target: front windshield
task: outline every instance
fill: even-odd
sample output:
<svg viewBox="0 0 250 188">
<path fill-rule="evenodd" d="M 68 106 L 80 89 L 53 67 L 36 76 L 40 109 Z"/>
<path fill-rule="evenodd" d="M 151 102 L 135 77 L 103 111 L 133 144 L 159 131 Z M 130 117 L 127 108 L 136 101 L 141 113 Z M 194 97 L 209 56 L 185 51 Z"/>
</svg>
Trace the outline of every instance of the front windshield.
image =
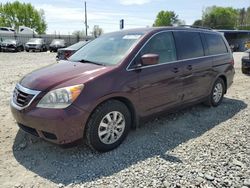
<svg viewBox="0 0 250 188">
<path fill-rule="evenodd" d="M 144 33 L 132 33 L 116 32 L 118 33 L 113 33 L 104 35 L 96 39 L 89 43 L 74 54 L 68 59 L 71 61 L 83 61 L 81 60 L 99 63 L 106 65 L 113 65 L 117 64 L 125 57 L 129 50 L 141 37 Z"/>
<path fill-rule="evenodd" d="M 29 42 L 36 43 L 41 43 L 42 41 L 42 39 L 33 38 L 29 40 Z"/>
<path fill-rule="evenodd" d="M 53 44 L 64 44 L 65 43 L 64 40 L 60 40 L 56 39 L 57 40 L 54 40 L 50 43 Z"/>
<path fill-rule="evenodd" d="M 3 43 L 16 43 L 16 41 L 12 39 L 5 39 L 4 38 Z"/>
</svg>

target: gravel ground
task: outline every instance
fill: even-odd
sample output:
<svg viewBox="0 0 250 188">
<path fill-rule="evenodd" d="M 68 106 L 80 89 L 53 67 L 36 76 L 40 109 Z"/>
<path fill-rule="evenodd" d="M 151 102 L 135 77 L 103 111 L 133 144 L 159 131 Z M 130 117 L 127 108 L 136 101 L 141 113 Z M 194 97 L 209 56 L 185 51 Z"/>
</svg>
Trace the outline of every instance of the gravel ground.
<svg viewBox="0 0 250 188">
<path fill-rule="evenodd" d="M 185 109 L 173 114 L 162 116 L 145 124 L 135 131 L 131 131 L 124 143 L 119 148 L 107 153 L 97 153 L 92 151 L 86 146 L 82 144 L 69 148 L 63 148 L 26 134 L 18 130 L 9 108 L 9 98 L 16 82 L 24 75 L 33 70 L 55 62 L 55 53 L 24 53 L 0 53 L 0 110 L 0 187 L 74 187 L 179 187 L 234 187 L 245 188 L 250 187 L 250 131 L 249 124 L 250 84 L 248 76 L 241 74 L 240 67 L 240 60 L 242 53 L 235 54 L 235 61 L 236 73 L 233 86 L 229 90 L 223 103 L 218 108 L 209 108 L 202 105 L 198 105 Z"/>
</svg>

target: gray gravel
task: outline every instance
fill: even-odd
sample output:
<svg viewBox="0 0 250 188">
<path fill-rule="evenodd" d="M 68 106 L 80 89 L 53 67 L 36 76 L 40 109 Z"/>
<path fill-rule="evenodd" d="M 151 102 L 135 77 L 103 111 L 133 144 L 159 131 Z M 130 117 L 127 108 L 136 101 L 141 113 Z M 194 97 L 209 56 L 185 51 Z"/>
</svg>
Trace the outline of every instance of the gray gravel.
<svg viewBox="0 0 250 188">
<path fill-rule="evenodd" d="M 107 153 L 97 153 L 90 150 L 84 143 L 70 148 L 63 148 L 44 141 L 19 131 L 9 110 L 9 99 L 11 91 L 17 81 L 28 72 L 55 62 L 55 54 L 51 53 L 0 53 L 0 103 L 1 107 L 0 114 L 0 186 L 5 187 L 177 187 L 236 187 L 243 188 L 250 187 L 250 133 L 249 122 L 250 86 L 249 77 L 240 73 L 240 61 L 241 53 L 235 54 L 236 74 L 233 85 L 229 90 L 223 103 L 218 108 L 211 108 L 201 105 L 197 105 L 177 112 L 173 114 L 167 114 L 145 123 L 135 131 L 131 131 L 124 143 L 117 149 Z"/>
</svg>

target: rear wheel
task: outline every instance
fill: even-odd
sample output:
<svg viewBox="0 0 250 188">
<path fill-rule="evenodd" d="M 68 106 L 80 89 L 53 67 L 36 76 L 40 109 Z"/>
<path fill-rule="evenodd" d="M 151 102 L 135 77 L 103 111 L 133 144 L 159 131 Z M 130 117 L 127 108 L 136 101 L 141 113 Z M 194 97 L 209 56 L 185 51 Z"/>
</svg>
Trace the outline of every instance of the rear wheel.
<svg viewBox="0 0 250 188">
<path fill-rule="evenodd" d="M 205 103 L 206 105 L 215 107 L 219 105 L 222 101 L 225 93 L 225 88 L 226 90 L 224 80 L 222 78 L 218 78 L 215 82 L 213 86 L 209 96 L 206 102 Z"/>
<path fill-rule="evenodd" d="M 110 100 L 100 105 L 94 112 L 91 116 L 86 126 L 86 136 L 87 144 L 93 149 L 102 152 L 106 152 L 111 150 L 119 146 L 126 137 L 128 133 L 131 123 L 131 115 L 126 105 L 120 101 L 114 100 Z"/>
</svg>

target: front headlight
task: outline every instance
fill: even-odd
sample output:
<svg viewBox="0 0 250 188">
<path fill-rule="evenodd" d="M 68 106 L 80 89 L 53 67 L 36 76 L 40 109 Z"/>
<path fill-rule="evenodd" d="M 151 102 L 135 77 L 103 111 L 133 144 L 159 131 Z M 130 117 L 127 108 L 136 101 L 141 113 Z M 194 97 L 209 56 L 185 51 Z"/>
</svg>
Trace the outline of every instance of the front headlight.
<svg viewBox="0 0 250 188">
<path fill-rule="evenodd" d="M 79 95 L 83 89 L 85 85 L 81 84 L 80 85 L 76 85 L 62 88 L 56 89 L 49 92 L 43 97 L 37 105 L 37 107 L 42 108 L 49 108 L 62 109 L 67 107 L 73 103 Z"/>
</svg>

